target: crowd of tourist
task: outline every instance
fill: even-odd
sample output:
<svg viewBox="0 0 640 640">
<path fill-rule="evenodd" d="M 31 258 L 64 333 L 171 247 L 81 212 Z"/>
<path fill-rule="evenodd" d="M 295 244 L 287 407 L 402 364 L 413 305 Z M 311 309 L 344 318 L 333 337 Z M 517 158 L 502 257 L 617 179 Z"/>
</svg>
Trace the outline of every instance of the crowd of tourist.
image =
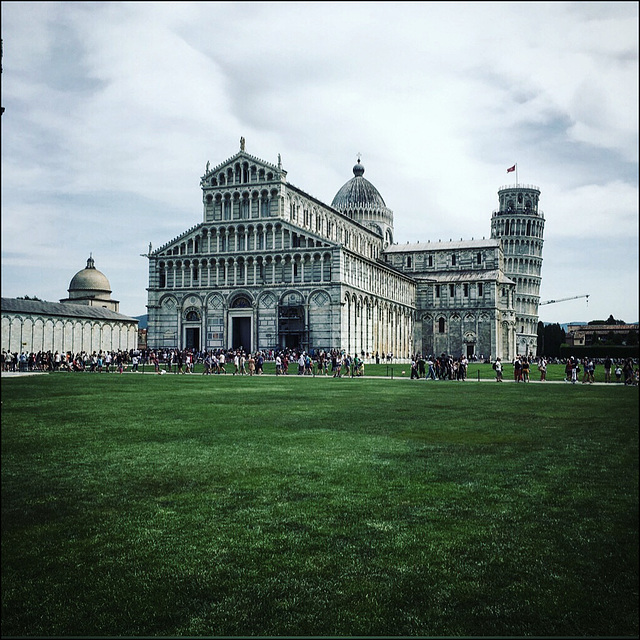
<svg viewBox="0 0 640 640">
<path fill-rule="evenodd" d="M 463 356 L 457 358 L 443 353 L 438 357 L 416 354 L 411 359 L 411 365 L 410 375 L 411 379 L 440 380 L 455 380 L 462 381 L 466 380 L 469 361 L 469 357 Z"/>
<path fill-rule="evenodd" d="M 262 375 L 264 363 L 268 361 L 275 363 L 275 375 L 331 375 L 338 378 L 347 375 L 355 377 L 364 375 L 364 357 L 350 356 L 343 351 L 335 349 L 329 351 L 315 350 L 313 354 L 300 350 L 291 349 L 260 351 L 253 353 L 247 353 L 242 348 L 225 350 L 221 349 L 204 352 L 193 352 L 189 350 L 165 350 L 149 351 L 148 360 L 158 374 L 169 373 L 188 374 L 193 372 L 193 364 L 197 362 L 203 365 L 202 375 Z M 393 357 L 390 353 L 387 361 L 392 362 Z"/>
<path fill-rule="evenodd" d="M 67 371 L 114 372 L 122 372 L 129 367 L 136 372 L 142 360 L 142 352 L 138 350 L 99 351 L 91 353 L 84 351 L 74 354 L 70 352 L 65 353 L 48 351 L 25 353 L 11 352 L 2 350 L 2 371 L 9 372 L 44 372 Z"/>
<path fill-rule="evenodd" d="M 612 371 L 617 383 L 624 381 L 624 385 L 633 385 L 638 386 L 639 380 L 639 371 L 637 366 L 634 366 L 634 359 L 630 358 L 615 361 L 608 357 L 601 362 L 604 369 L 604 383 L 612 383 Z M 580 380 L 580 374 L 582 374 L 581 381 L 582 385 L 586 383 L 590 384 L 595 381 L 595 374 L 596 368 L 599 362 L 590 358 L 579 359 L 575 358 L 571 358 L 567 360 L 565 367 L 565 381 L 575 384 Z"/>
<path fill-rule="evenodd" d="M 321 375 L 337 377 L 364 377 L 365 363 L 392 364 L 398 360 L 392 353 L 351 355 L 339 349 L 305 351 L 293 349 L 267 350 L 249 353 L 239 348 L 202 351 L 186 349 L 130 350 L 101 350 L 91 353 L 84 351 L 77 354 L 46 351 L 34 353 L 2 351 L 2 372 L 53 372 L 58 371 L 111 373 L 128 371 L 139 372 L 151 367 L 157 373 L 192 374 L 197 363 L 202 365 L 202 375 L 263 375 L 265 362 L 275 363 L 275 375 Z M 545 381 L 548 364 L 565 364 L 565 381 L 572 383 L 590 384 L 594 382 L 597 368 L 603 366 L 605 383 L 617 382 L 627 385 L 638 385 L 638 361 L 633 359 L 591 358 L 547 359 L 543 357 L 518 356 L 512 361 L 514 381 L 526 383 L 532 380 L 532 368 L 537 370 L 540 381 Z M 464 381 L 467 377 L 469 361 L 488 362 L 481 356 L 455 358 L 450 355 L 430 356 L 415 354 L 408 358 L 411 379 Z M 497 382 L 503 381 L 504 364 L 499 357 L 493 363 Z"/>
</svg>

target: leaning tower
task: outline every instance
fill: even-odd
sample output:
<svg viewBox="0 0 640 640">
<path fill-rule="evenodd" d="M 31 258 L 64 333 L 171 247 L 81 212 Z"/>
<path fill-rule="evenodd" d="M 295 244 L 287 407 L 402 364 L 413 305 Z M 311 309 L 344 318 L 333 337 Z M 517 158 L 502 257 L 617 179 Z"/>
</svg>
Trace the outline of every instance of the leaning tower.
<svg viewBox="0 0 640 640">
<path fill-rule="evenodd" d="M 516 353 L 522 355 L 535 355 L 537 348 L 537 333 L 539 296 L 541 279 L 544 223 L 544 213 L 538 209 L 540 192 L 539 188 L 531 185 L 504 186 L 499 189 L 499 210 L 493 212 L 491 223 L 491 237 L 501 239 L 504 253 L 504 274 L 516 283 L 515 305 L 516 321 Z"/>
</svg>

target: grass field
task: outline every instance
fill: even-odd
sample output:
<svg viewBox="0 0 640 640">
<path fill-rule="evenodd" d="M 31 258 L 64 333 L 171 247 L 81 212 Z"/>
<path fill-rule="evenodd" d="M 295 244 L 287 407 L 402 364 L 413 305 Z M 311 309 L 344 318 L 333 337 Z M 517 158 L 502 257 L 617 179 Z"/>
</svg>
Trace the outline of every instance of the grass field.
<svg viewBox="0 0 640 640">
<path fill-rule="evenodd" d="M 638 636 L 638 390 L 621 385 L 511 384 L 287 377 L 60 374 L 2 379 L 2 636 L 337 636 Z"/>
</svg>

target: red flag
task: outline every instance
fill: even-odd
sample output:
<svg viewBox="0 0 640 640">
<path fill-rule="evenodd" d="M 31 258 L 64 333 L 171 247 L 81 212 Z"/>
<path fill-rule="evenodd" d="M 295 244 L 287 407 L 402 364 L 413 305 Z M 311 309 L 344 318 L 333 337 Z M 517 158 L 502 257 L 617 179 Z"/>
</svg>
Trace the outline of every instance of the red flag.
<svg viewBox="0 0 640 640">
<path fill-rule="evenodd" d="M 513 165 L 513 166 L 507 169 L 507 173 L 510 172 L 511 172 L 515 171 L 516 167 L 516 165 Z"/>
</svg>

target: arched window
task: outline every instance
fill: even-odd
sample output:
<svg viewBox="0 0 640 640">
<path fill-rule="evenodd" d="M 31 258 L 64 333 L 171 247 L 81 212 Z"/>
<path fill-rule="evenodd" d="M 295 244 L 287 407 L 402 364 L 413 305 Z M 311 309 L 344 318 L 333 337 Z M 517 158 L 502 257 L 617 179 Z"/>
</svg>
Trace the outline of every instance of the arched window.
<svg viewBox="0 0 640 640">
<path fill-rule="evenodd" d="M 252 306 L 251 302 L 247 296 L 241 295 L 234 299 L 232 303 L 231 308 L 249 308 Z"/>
<path fill-rule="evenodd" d="M 444 333 L 445 331 L 445 322 L 444 318 L 440 317 L 438 321 L 438 329 L 439 333 Z"/>
</svg>

